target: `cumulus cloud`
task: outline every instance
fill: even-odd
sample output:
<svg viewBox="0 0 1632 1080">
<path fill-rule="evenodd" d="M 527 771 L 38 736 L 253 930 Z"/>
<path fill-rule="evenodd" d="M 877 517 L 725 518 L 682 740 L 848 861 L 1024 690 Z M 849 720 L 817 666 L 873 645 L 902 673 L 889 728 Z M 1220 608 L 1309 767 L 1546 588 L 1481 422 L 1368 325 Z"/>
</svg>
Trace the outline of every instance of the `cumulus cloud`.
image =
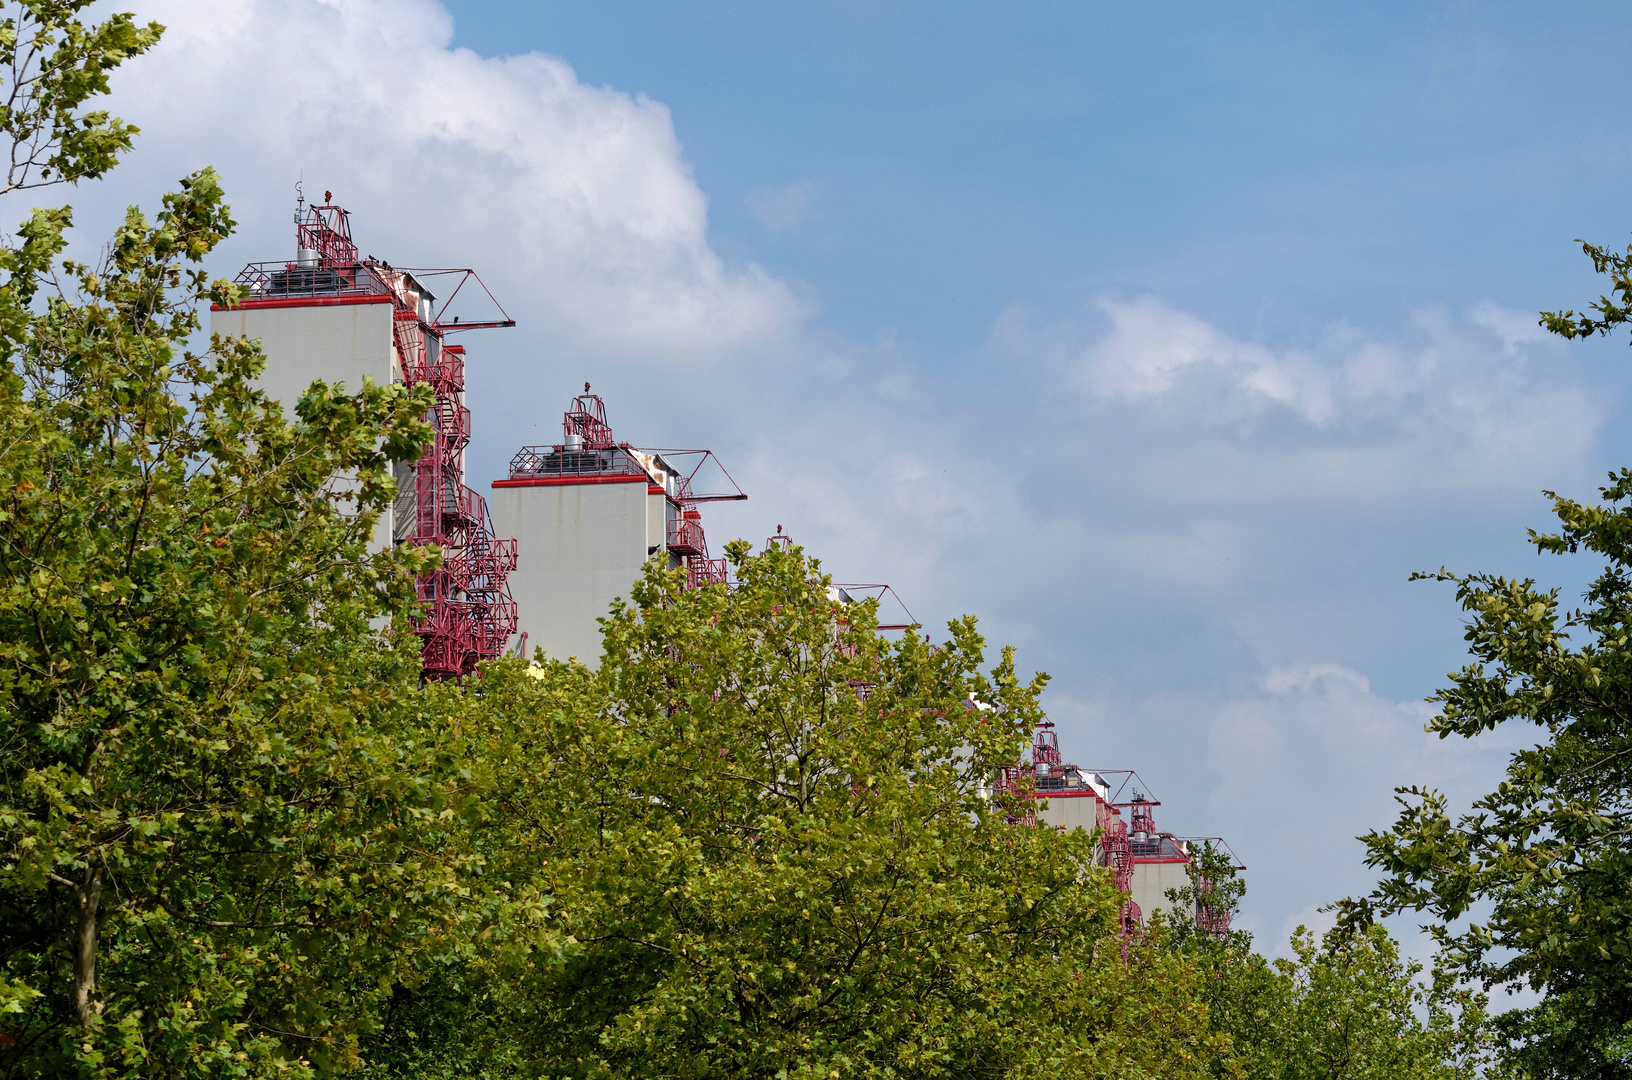
<svg viewBox="0 0 1632 1080">
<path fill-rule="evenodd" d="M 1232 340 L 1201 320 L 1148 297 L 1128 302 L 1105 299 L 1099 305 L 1112 323 L 1111 333 L 1091 348 L 1080 371 L 1085 383 L 1098 393 L 1136 399 L 1154 397 L 1171 390 L 1186 375 L 1201 369 L 1215 369 L 1243 392 L 1286 407 L 1315 424 L 1331 416 L 1333 407 L 1330 378 L 1306 358 L 1295 355 L 1277 356 L 1259 346 Z"/>
<path fill-rule="evenodd" d="M 1422 784 L 1442 791 L 1461 809 L 1499 782 L 1509 754 L 1533 739 L 1532 731 L 1503 729 L 1473 741 L 1441 740 L 1423 730 L 1435 711 L 1428 702 L 1396 699 L 1376 691 L 1365 674 L 1343 663 L 1324 662 L 1263 668 L 1251 683 L 1229 691 L 1146 693 L 1134 699 L 1056 698 L 1051 714 L 1062 723 L 1062 749 L 1067 757 L 1093 767 L 1137 768 L 1161 803 L 1157 826 L 1182 834 L 1222 835 L 1247 867 L 1248 893 L 1241 925 L 1258 936 L 1261 947 L 1285 956 L 1289 934 L 1300 924 L 1319 932 L 1331 926 L 1331 915 L 1318 910 L 1341 897 L 1369 892 L 1377 878 L 1364 864 L 1360 834 L 1391 825 L 1396 813 L 1395 787 Z M 1414 940 L 1414 920 L 1405 917 L 1393 929 Z"/>
<path fill-rule="evenodd" d="M 989 349 L 997 357 L 1041 366 L 1057 386 L 1046 416 L 1119 445 L 1133 466 L 1123 474 L 1128 483 L 1150 492 L 1183 490 L 1183 498 L 1236 507 L 1264 502 L 1385 506 L 1448 499 L 1470 502 L 1578 482 L 1606 415 L 1605 403 L 1583 385 L 1529 315 L 1485 303 L 1459 315 L 1429 306 L 1413 312 L 1400 332 L 1385 338 L 1338 322 L 1304 346 L 1277 346 L 1242 339 L 1154 297 L 1100 299 L 1101 324 L 1037 324 L 1020 308 L 1005 313 L 994 329 Z"/>
<path fill-rule="evenodd" d="M 987 350 L 995 372 L 1027 389 L 1028 413 L 1008 474 L 1025 495 L 983 523 L 985 548 L 1002 552 L 1001 577 L 1026 609 L 1015 622 L 1034 627 L 1026 654 L 1058 676 L 1048 703 L 1068 756 L 1088 765 L 1139 769 L 1163 800 L 1163 828 L 1227 836 L 1250 868 L 1246 925 L 1275 948 L 1319 906 L 1372 886 L 1356 836 L 1393 821 L 1395 786 L 1419 782 L 1444 789 L 1462 805 L 1497 782 L 1508 752 L 1530 732 L 1503 732 L 1470 745 L 1425 734 L 1432 707 L 1420 701 L 1460 659 L 1458 619 L 1450 597 L 1404 581 L 1411 570 L 1464 561 L 1471 549 L 1518 558 L 1525 525 L 1539 525 L 1541 489 L 1591 493 L 1597 439 L 1608 409 L 1529 315 L 1486 302 L 1457 313 L 1426 306 L 1389 334 L 1336 323 L 1300 342 L 1249 339 L 1155 297 L 1101 300 L 1088 321 L 1042 320 L 1016 306 L 997 320 Z M 1005 593 L 993 589 L 987 613 L 1008 615 Z M 1378 692 L 1369 675 L 1386 675 L 1399 693 Z"/>
<path fill-rule="evenodd" d="M 987 478 L 970 481 L 949 461 L 869 441 L 862 434 L 840 449 L 848 425 L 829 416 L 818 431 L 788 431 L 775 443 L 761 443 L 735 472 L 755 495 L 741 509 L 711 508 L 711 517 L 719 521 L 723 536 L 745 531 L 744 522 L 753 519 L 785 524 L 795 540 L 823 559 L 825 569 L 843 580 L 883 581 L 893 585 L 911 605 L 914 599 L 943 598 L 948 548 L 973 535 L 984 534 L 991 510 L 988 493 L 997 486 Z"/>
<path fill-rule="evenodd" d="M 1262 926 L 1282 941 L 1299 922 L 1325 929 L 1312 909 L 1343 896 L 1369 891 L 1375 875 L 1361 864 L 1358 835 L 1391 824 L 1398 808 L 1393 793 L 1396 786 L 1421 785 L 1443 790 L 1461 808 L 1497 784 L 1509 754 L 1532 734 L 1518 729 L 1490 733 L 1473 742 L 1440 739 L 1423 730 L 1435 710 L 1423 701 L 1394 701 L 1374 691 L 1365 675 L 1341 664 L 1326 663 L 1266 671 L 1255 688 L 1209 708 L 1209 766 L 1214 774 L 1212 811 L 1230 824 L 1244 858 L 1260 863 L 1255 888 L 1273 893 L 1279 904 L 1302 908 L 1280 922 Z"/>
<path fill-rule="evenodd" d="M 1487 303 L 1459 315 L 1426 307 L 1388 336 L 1334 324 L 1305 346 L 1245 341 L 1192 314 L 1148 298 L 1111 302 L 1099 324 L 1049 323 L 1013 308 L 999 319 L 989 340 L 987 382 L 954 401 L 936 400 L 934 387 L 893 347 L 852 348 L 838 360 L 816 347 L 791 370 L 741 386 L 739 458 L 750 503 L 709 511 L 727 530 L 748 515 L 783 524 L 835 564 L 910 587 L 914 610 L 934 617 L 979 611 L 1002 639 L 1036 644 L 1032 659 L 1058 672 L 1086 648 L 1121 657 L 1131 646 L 1096 613 L 1133 609 L 1157 621 L 1182 608 L 1192 639 L 1229 640 L 1277 669 L 1340 655 L 1391 617 L 1373 576 L 1401 585 L 1410 570 L 1458 560 L 1472 528 L 1522 537 L 1518 521 L 1491 508 L 1534 506 L 1542 488 L 1581 490 L 1590 485 L 1595 442 L 1606 408 L 1522 315 Z M 1222 652 L 1198 660 L 1217 673 Z"/>
<path fill-rule="evenodd" d="M 1278 416 L 1298 420 L 1307 430 L 1335 435 L 1392 436 L 1415 425 L 1439 427 L 1453 437 L 1483 443 L 1488 451 L 1497 440 L 1530 442 L 1569 412 L 1583 419 L 1596 415 L 1582 388 L 1548 376 L 1538 347 L 1548 340 L 1531 315 L 1483 302 L 1460 318 L 1434 307 L 1415 310 L 1400 338 L 1386 341 L 1339 323 L 1328 327 L 1309 348 L 1274 348 L 1234 338 L 1202 320 L 1149 296 L 1131 300 L 1103 298 L 1096 305 L 1109 321 L 1109 331 L 1085 348 L 1070 371 L 1075 381 L 1094 395 L 1132 400 L 1176 400 L 1200 389 L 1213 401 L 1212 416 L 1236 423 L 1248 413 L 1267 423 Z"/>
<path fill-rule="evenodd" d="M 496 292 L 562 341 L 606 353 L 635 353 L 657 361 L 706 359 L 774 338 L 800 322 L 804 308 L 787 286 L 756 265 L 727 266 L 707 242 L 707 200 L 689 173 L 667 107 L 640 95 L 582 84 L 567 62 L 537 53 L 494 59 L 452 47 L 451 16 L 432 0 L 154 0 L 144 11 L 170 27 L 153 55 L 120 71 L 116 91 L 121 111 L 144 128 L 136 161 L 178 171 L 210 162 L 222 169 L 242 221 L 287 221 L 296 177 L 304 172 L 309 194 L 328 188 L 356 211 L 355 226 L 364 249 L 401 265 L 438 265 L 481 257 Z M 257 258 L 287 257 L 279 244 Z"/>
<path fill-rule="evenodd" d="M 1253 692 L 1222 703 L 1213 713 L 1209 734 L 1209 760 L 1213 768 L 1234 783 L 1253 787 L 1270 783 L 1285 790 L 1303 783 L 1300 779 L 1338 768 L 1365 771 L 1375 766 L 1377 777 L 1416 775 L 1411 782 L 1432 780 L 1440 771 L 1422 756 L 1441 743 L 1422 732 L 1433 712 L 1424 702 L 1394 702 L 1373 693 L 1367 676 L 1344 665 L 1329 662 L 1266 672 Z M 1305 824 L 1302 813 L 1283 825 L 1294 830 Z M 1321 799 L 1322 805 L 1353 803 L 1352 799 Z M 1287 765 L 1294 759 L 1303 765 L 1288 774 Z M 1369 788 L 1377 786 L 1364 780 L 1360 786 Z"/>
</svg>

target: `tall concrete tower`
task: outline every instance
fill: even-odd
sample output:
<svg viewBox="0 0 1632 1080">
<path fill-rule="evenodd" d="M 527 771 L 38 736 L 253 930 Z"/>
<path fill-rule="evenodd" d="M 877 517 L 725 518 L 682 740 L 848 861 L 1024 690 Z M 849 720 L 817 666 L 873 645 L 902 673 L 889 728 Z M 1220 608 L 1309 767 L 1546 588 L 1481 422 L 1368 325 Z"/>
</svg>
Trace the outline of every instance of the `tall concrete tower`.
<svg viewBox="0 0 1632 1080">
<path fill-rule="evenodd" d="M 426 281 L 447 282 L 450 299 L 471 280 L 480 281 L 471 270 L 405 270 L 372 258 L 362 259 L 352 240 L 348 213 L 326 193 L 324 205 L 296 205 L 296 259 L 249 264 L 235 279 L 247 297 L 232 308 L 211 307 L 211 331 L 225 336 L 258 340 L 267 359 L 261 387 L 284 406 L 286 416 L 314 379 L 358 390 L 365 381 L 431 386 L 436 400 L 426 419 L 436 428 L 434 442 L 419 461 L 397 467 L 397 498 L 376 531 L 374 545 L 436 544 L 445 552 L 441 567 L 419 578 L 416 589 L 425 609 L 417 625 L 427 678 L 458 678 L 470 673 L 479 661 L 501 655 L 515 628 L 515 606 L 508 593 L 507 575 L 515 566 L 515 541 L 495 537 L 484 498 L 463 483 L 465 448 L 470 439 L 471 415 L 464 403 L 466 349 L 444 341 L 451 332 L 515 324 L 499 310 L 499 319 L 447 323 Z"/>
<path fill-rule="evenodd" d="M 1003 771 L 996 786 L 1035 799 L 1027 811 L 1010 819 L 1016 824 L 1072 829 L 1077 828 L 1097 832 L 1096 862 L 1110 870 L 1116 890 L 1124 895 L 1122 925 L 1129 932 L 1156 911 L 1172 912 L 1176 909 L 1167 892 L 1191 885 L 1192 845 L 1198 842 L 1224 844 L 1220 838 L 1182 838 L 1156 829 L 1153 810 L 1161 804 L 1136 791 L 1131 802 L 1116 801 L 1129 783 L 1141 780 L 1130 770 L 1089 770 L 1063 761 L 1052 722 L 1044 721 L 1037 726 L 1029 759 Z M 1193 912 L 1212 933 L 1223 935 L 1229 931 L 1229 914 L 1204 911 L 1198 906 Z M 1113 795 L 1107 776 L 1122 776 L 1122 787 Z M 1130 820 L 1123 820 L 1122 811 L 1128 809 Z"/>
<path fill-rule="evenodd" d="M 616 440 L 606 418 L 604 403 L 587 385 L 564 412 L 562 444 L 524 447 L 512 460 L 508 477 L 492 483 L 493 515 L 500 531 L 517 537 L 517 568 L 510 580 L 518 611 L 517 647 L 528 653 L 540 646 L 552 659 L 576 658 L 593 667 L 601 653 L 601 632 L 596 620 L 606 615 L 613 598 L 627 595 L 649 558 L 660 558 L 668 568 L 685 568 L 687 587 L 726 582 L 726 560 L 710 557 L 698 507 L 702 502 L 746 499 L 722 468 L 716 470 L 729 490 L 698 492 L 692 483 L 714 456 L 707 450 L 642 450 Z"/>
</svg>

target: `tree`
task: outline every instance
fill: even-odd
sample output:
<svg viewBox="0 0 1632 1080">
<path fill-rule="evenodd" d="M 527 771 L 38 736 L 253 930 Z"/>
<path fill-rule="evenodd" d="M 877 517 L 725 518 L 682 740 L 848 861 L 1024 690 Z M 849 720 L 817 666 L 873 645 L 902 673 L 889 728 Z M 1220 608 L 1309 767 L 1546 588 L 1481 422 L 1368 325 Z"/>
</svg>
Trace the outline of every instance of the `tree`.
<svg viewBox="0 0 1632 1080">
<path fill-rule="evenodd" d="M 204 353 L 187 352 L 200 301 L 231 302 L 233 290 L 195 267 L 233 226 L 212 171 L 189 177 L 153 223 L 133 208 L 97 268 L 59 261 L 71 212 L 37 209 L 0 256 L 0 1064 L 3 1075 L 290 1075 L 349 1060 L 391 985 L 474 911 L 463 897 L 472 866 L 451 844 L 480 784 L 457 742 L 423 708 L 412 634 L 413 575 L 436 552 L 370 553 L 367 539 L 391 492 L 390 465 L 416 456 L 427 437 L 423 397 L 397 388 L 312 386 L 287 420 L 251 383 L 263 362 L 251 344 L 215 341 Z M 12 143 L 4 191 L 103 176 L 130 145 L 137 128 L 89 107 L 120 63 L 151 48 L 163 28 L 118 13 L 88 24 L 89 0 L 22 0 L 0 18 L 0 56 L 10 73 L 0 124 Z"/>
<path fill-rule="evenodd" d="M 1118 901 L 1085 833 L 1011 827 L 988 785 L 999 766 L 1014 762 L 1038 718 L 1043 677 L 1022 683 L 1009 649 L 986 674 L 983 643 L 971 618 L 954 622 L 938 647 L 911 633 L 893 644 L 876 634 L 873 605 L 835 602 L 817 565 L 796 548 L 750 555 L 742 541 L 728 546 L 738 584 L 689 590 L 655 565 L 604 621 L 605 649 L 595 672 L 576 664 L 501 662 L 485 668 L 481 695 L 464 698 L 464 723 L 501 763 L 500 813 L 481 841 L 492 877 L 510 883 L 517 904 L 547 900 L 571 944 L 560 954 L 494 945 L 483 966 L 498 986 L 510 1038 L 531 1059 L 531 1075 L 737 1077 L 1201 1076 L 1213 1055 L 1187 962 L 1144 941 L 1125 951 L 1116 934 Z"/>
<path fill-rule="evenodd" d="M 1342 928 L 1328 933 L 1319 941 L 1303 926 L 1292 935 L 1293 958 L 1270 961 L 1253 951 L 1252 935 L 1238 929 L 1223 930 L 1225 913 L 1234 918 L 1246 889 L 1231 856 L 1209 842 L 1192 847 L 1188 886 L 1167 892 L 1174 911 L 1163 919 L 1172 926 L 1164 947 L 1190 955 L 1200 969 L 1199 994 L 1213 1032 L 1228 1038 L 1229 1056 L 1218 1063 L 1218 1073 L 1248 1080 L 1474 1080 L 1491 1061 L 1485 998 L 1457 986 L 1450 973 L 1436 969 L 1424 984 L 1421 964 L 1402 962 L 1397 944 L 1380 925 L 1355 933 Z"/>
<path fill-rule="evenodd" d="M 1472 617 L 1466 635 L 1477 663 L 1464 668 L 1435 698 L 1441 708 L 1428 730 L 1470 739 L 1507 721 L 1534 724 L 1545 736 L 1535 747 L 1512 754 L 1503 783 L 1454 819 L 1444 795 L 1420 787 L 1401 788 L 1402 812 L 1392 829 L 1367 834 L 1368 861 L 1387 875 L 1372 896 L 1344 907 L 1348 922 L 1360 923 L 1376 912 L 1423 911 L 1433 918 L 1432 930 L 1465 975 L 1489 985 L 1527 985 L 1544 993 L 1551 1004 L 1528 1017 L 1507 1020 L 1520 1061 L 1555 1055 L 1527 1053 L 1549 1042 L 1547 1017 L 1572 1017 L 1567 1041 L 1577 1054 L 1605 1061 L 1576 1075 L 1632 1075 L 1626 1050 L 1632 991 L 1624 969 L 1632 950 L 1632 867 L 1628 705 L 1632 702 L 1632 655 L 1627 648 L 1632 602 L 1632 515 L 1622 504 L 1632 490 L 1632 472 L 1622 471 L 1602 491 L 1604 503 L 1592 507 L 1552 494 L 1559 532 L 1531 535 L 1539 551 L 1560 554 L 1591 551 L 1606 563 L 1578 609 L 1561 610 L 1557 589 L 1541 592 L 1533 582 L 1490 575 L 1432 575 L 1457 583 L 1459 600 Z M 1477 904 L 1489 911 L 1482 921 L 1464 922 Z"/>
<path fill-rule="evenodd" d="M 1492 574 L 1418 574 L 1457 585 L 1457 600 L 1470 617 L 1465 636 L 1474 659 L 1431 699 L 1441 707 L 1427 729 L 1442 737 L 1475 738 L 1507 722 L 1534 726 L 1542 740 L 1511 756 L 1503 783 L 1457 816 L 1439 792 L 1417 787 L 1398 789 L 1403 809 L 1392 828 L 1367 834 L 1368 863 L 1385 873 L 1372 895 L 1343 904 L 1345 923 L 1359 926 L 1379 913 L 1422 911 L 1459 972 L 1486 985 L 1528 986 L 1545 994 L 1539 1007 L 1502 1018 L 1511 1063 L 1538 1076 L 1632 1077 L 1632 982 L 1625 974 L 1632 957 L 1632 718 L 1632 513 L 1624 503 L 1632 492 L 1632 470 L 1612 473 L 1596 506 L 1550 493 L 1558 531 L 1529 534 L 1540 554 L 1590 554 L 1601 569 L 1578 607 L 1562 608 L 1558 590 Z M 1568 339 L 1606 333 L 1628 321 L 1632 260 L 1584 243 L 1598 271 L 1612 277 L 1611 293 L 1590 306 L 1589 313 L 1543 312 L 1542 325 Z"/>
<path fill-rule="evenodd" d="M 1228 976 L 1234 984 L 1233 1047 L 1246 1077 L 1282 1080 L 1477 1080 L 1489 1063 L 1489 1042 L 1483 998 L 1456 987 L 1453 976 L 1437 970 L 1427 985 L 1420 983 L 1421 964 L 1402 962 L 1397 945 L 1382 926 L 1374 925 L 1355 933 L 1339 928 L 1327 933 L 1318 945 L 1314 935 L 1301 926 L 1290 940 L 1295 958 L 1266 965 L 1256 956 L 1238 959 L 1242 969 Z"/>
<path fill-rule="evenodd" d="M 1185 869 L 1189 884 L 1165 892 L 1171 908 L 1159 914 L 1170 927 L 1170 945 L 1182 949 L 1191 945 L 1218 942 L 1250 945 L 1250 938 L 1237 929 L 1231 929 L 1231 922 L 1240 915 L 1240 904 L 1246 892 L 1246 884 L 1232 854 L 1213 839 L 1190 842 Z"/>
<path fill-rule="evenodd" d="M 201 300 L 232 301 L 232 286 L 192 268 L 232 226 L 213 172 L 190 176 L 153 223 L 132 209 L 99 268 L 63 263 L 68 288 L 47 290 L 67 214 L 38 211 L 5 263 L 12 276 L 0 290 L 7 365 L 0 377 L 0 1037 L 0 1067 L 9 1075 L 282 1075 L 355 1058 L 355 1039 L 373 1026 L 372 1006 L 443 927 L 460 922 L 469 861 L 452 842 L 480 785 L 419 694 L 412 579 L 435 551 L 369 551 L 374 524 L 392 496 L 391 464 L 416 457 L 428 437 L 424 392 L 366 384 L 352 393 L 317 383 L 299 400 L 292 423 L 251 382 L 263 363 L 252 343 L 216 340 L 205 353 L 186 351 Z"/>
<path fill-rule="evenodd" d="M 145 52 L 156 44 L 164 28 L 153 22 L 139 27 L 130 13 L 112 13 L 101 24 L 86 25 L 81 16 L 93 0 L 22 0 L 6 5 L 0 23 L 0 69 L 6 70 L 5 100 L 0 105 L 0 130 L 11 143 L 5 179 L 0 193 L 102 176 L 115 165 L 120 154 L 128 150 L 138 129 L 101 110 L 85 112 L 86 102 L 109 91 L 109 73 L 126 60 Z"/>
</svg>

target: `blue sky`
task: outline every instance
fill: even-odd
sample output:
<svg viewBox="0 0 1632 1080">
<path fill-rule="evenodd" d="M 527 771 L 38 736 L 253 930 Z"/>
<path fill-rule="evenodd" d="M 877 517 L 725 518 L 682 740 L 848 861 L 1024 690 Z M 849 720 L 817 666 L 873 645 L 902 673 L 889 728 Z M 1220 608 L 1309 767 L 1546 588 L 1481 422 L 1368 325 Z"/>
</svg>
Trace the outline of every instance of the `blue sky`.
<svg viewBox="0 0 1632 1080">
<path fill-rule="evenodd" d="M 845 581 L 890 581 L 930 626 L 967 611 L 1055 679 L 1047 697 L 1067 757 L 1090 767 L 1137 769 L 1163 803 L 1159 824 L 1185 834 L 1224 834 L 1251 868 L 1245 923 L 1272 949 L 1322 904 L 1369 885 L 1354 835 L 1389 820 L 1392 786 L 1426 781 L 1464 800 L 1488 784 L 1524 731 L 1461 747 L 1425 738 L 1426 698 L 1463 654 L 1451 589 L 1405 581 L 1438 565 L 1542 576 L 1577 590 L 1589 568 L 1537 560 L 1523 530 L 1545 524 L 1544 487 L 1586 497 L 1605 469 L 1630 461 L 1625 343 L 1559 344 L 1535 330 L 1536 309 L 1582 304 L 1598 286 L 1572 238 L 1624 245 L 1628 236 L 1628 9 L 1612 4 L 1165 4 L 733 3 L 439 4 L 432 0 L 156 0 L 144 10 L 173 28 L 158 53 L 119 75 L 120 109 L 145 131 L 116 188 L 86 188 L 77 199 L 93 234 L 132 196 L 151 204 L 176 176 L 207 163 L 221 168 L 242 226 L 218 267 L 285 256 L 294 180 L 349 205 L 362 247 L 398 265 L 475 265 L 521 325 L 472 340 L 473 484 L 497 477 L 517 445 L 555 440 L 561 407 L 585 379 L 605 395 L 618 434 L 642 445 L 712 445 L 751 495 L 705 516 L 713 542 L 786 528 Z"/>
<path fill-rule="evenodd" d="M 667 105 L 711 210 L 711 238 L 719 249 L 817 287 L 823 307 L 818 323 L 855 337 L 895 328 L 928 357 L 967 358 L 997 312 L 1016 298 L 1069 311 L 1099 289 L 1155 289 L 1237 333 L 1301 337 L 1335 319 L 1390 326 L 1425 299 L 1455 305 L 1490 299 L 1531 305 L 1535 283 L 1578 269 L 1565 241 L 1580 233 L 1622 230 L 1608 194 L 1627 163 L 1610 118 L 1625 111 L 1629 93 L 1617 70 L 1629 13 L 1615 5 L 1164 5 L 1160 11 L 1110 4 L 612 3 L 594 5 L 454 3 L 455 42 L 493 56 L 532 46 L 567 58 L 584 82 L 645 94 Z M 768 231 L 753 215 L 754 193 L 809 183 L 809 215 L 794 227 Z"/>
</svg>

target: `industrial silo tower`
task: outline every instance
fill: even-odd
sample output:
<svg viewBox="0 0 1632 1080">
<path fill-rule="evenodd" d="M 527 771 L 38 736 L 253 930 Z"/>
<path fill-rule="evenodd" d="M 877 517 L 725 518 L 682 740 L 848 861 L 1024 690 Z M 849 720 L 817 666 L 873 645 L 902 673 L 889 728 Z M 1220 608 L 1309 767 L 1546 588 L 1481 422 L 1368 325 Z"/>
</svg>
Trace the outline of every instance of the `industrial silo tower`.
<svg viewBox="0 0 1632 1080">
<path fill-rule="evenodd" d="M 586 384 L 564 412 L 561 444 L 523 447 L 512 459 L 507 477 L 492 483 L 493 513 L 500 530 L 517 538 L 517 570 L 510 580 L 518 611 L 516 649 L 526 654 L 539 647 L 552 659 L 573 658 L 594 666 L 601 652 L 600 619 L 615 597 L 626 596 L 649 559 L 660 558 L 670 569 L 683 569 L 688 588 L 726 582 L 726 560 L 711 557 L 699 510 L 701 503 L 747 498 L 708 450 L 645 450 L 617 440 L 608 422 L 603 401 Z M 694 486 L 706 465 L 719 490 L 699 490 Z"/>
<path fill-rule="evenodd" d="M 419 461 L 396 468 L 397 499 L 378 527 L 374 544 L 436 544 L 445 552 L 441 567 L 419 578 L 416 591 L 424 607 L 417 626 L 427 677 L 456 679 L 472 672 L 479 661 L 500 656 L 514 631 L 516 617 L 506 578 L 515 565 L 515 542 L 495 536 L 484 498 L 463 483 L 465 448 L 470 439 L 471 415 L 464 403 L 466 349 L 445 342 L 452 332 L 515 324 L 499 310 L 497 319 L 444 322 L 448 304 L 470 282 L 486 293 L 472 270 L 405 270 L 360 254 L 351 237 L 349 216 L 326 191 L 324 206 L 296 203 L 296 259 L 249 264 L 236 278 L 245 298 L 231 308 L 211 307 L 211 331 L 223 336 L 258 340 L 267 359 L 260 386 L 289 412 L 314 379 L 358 391 L 366 378 L 380 384 L 429 385 L 436 399 L 428 420 L 435 429 L 434 442 Z M 434 280 L 448 297 L 440 305 L 427 284 Z"/>
<path fill-rule="evenodd" d="M 1196 842 L 1224 843 L 1219 837 L 1185 838 L 1157 830 L 1153 810 L 1161 804 L 1136 789 L 1131 801 L 1119 801 L 1122 791 L 1139 777 L 1130 770 L 1089 770 L 1063 761 L 1052 722 L 1042 721 L 1036 729 L 1029 759 L 1001 771 L 996 787 L 1027 795 L 1033 802 L 1010 818 L 1014 824 L 1068 829 L 1079 828 L 1097 833 L 1096 862 L 1110 871 L 1115 888 L 1123 895 L 1122 924 L 1130 933 L 1154 912 L 1175 910 L 1167 892 L 1191 886 L 1190 867 Z M 1211 932 L 1223 937 L 1229 930 L 1229 912 L 1205 911 L 1196 905 L 1190 912 Z M 1120 787 L 1113 793 L 1108 777 L 1122 777 Z M 1203 880 L 1201 889 L 1212 887 Z"/>
</svg>

